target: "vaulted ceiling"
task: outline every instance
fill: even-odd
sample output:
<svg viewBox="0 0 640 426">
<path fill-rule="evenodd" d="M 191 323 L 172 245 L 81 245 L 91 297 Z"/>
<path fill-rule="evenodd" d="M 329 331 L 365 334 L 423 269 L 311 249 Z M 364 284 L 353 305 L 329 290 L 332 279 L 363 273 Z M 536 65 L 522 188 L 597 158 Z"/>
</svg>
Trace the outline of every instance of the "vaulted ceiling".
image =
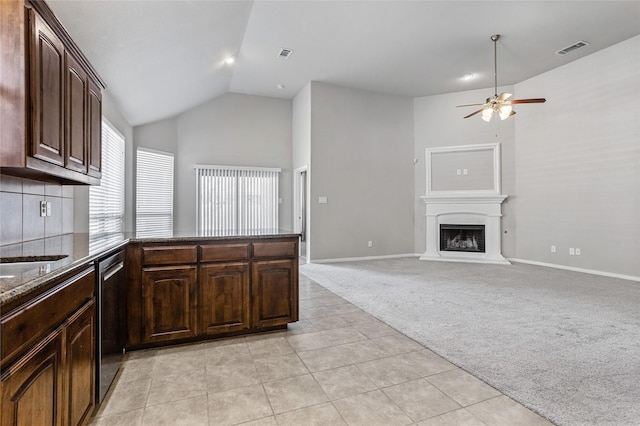
<svg viewBox="0 0 640 426">
<path fill-rule="evenodd" d="M 498 76 L 500 85 L 514 84 L 640 34 L 640 1 L 343 1 L 131 0 L 46 0 L 108 85 L 108 91 L 127 120 L 134 126 L 173 116 L 224 93 L 231 92 L 291 99 L 308 81 L 320 81 L 378 92 L 412 97 L 493 87 L 493 45 L 489 36 L 497 33 L 503 35 L 498 44 Z M 581 40 L 588 41 L 590 45 L 563 56 L 554 53 Z M 288 60 L 277 57 L 281 48 L 293 49 Z M 234 64 L 224 63 L 229 56 L 237 58 Z M 462 80 L 465 74 L 474 74 L 474 79 Z"/>
</svg>

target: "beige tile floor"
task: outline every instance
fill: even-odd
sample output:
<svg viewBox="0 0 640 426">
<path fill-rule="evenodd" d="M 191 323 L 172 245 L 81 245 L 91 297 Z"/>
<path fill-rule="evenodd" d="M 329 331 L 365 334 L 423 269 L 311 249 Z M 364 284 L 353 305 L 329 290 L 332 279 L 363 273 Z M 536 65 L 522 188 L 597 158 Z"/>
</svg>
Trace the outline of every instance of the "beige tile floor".
<svg viewBox="0 0 640 426">
<path fill-rule="evenodd" d="M 300 276 L 300 321 L 290 325 L 286 331 L 226 339 L 166 348 L 131 352 L 126 357 L 117 379 L 89 425 L 168 425 L 172 426 L 227 425 L 410 425 L 428 426 L 435 425 L 551 425 L 546 420 L 412 340 L 305 277 Z"/>
</svg>

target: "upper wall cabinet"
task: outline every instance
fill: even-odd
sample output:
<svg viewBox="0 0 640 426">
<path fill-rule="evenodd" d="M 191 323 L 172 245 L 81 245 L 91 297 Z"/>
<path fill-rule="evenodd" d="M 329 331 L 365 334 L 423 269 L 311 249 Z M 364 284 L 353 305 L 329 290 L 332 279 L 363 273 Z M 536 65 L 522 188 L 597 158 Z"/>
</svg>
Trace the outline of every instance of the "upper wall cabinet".
<svg viewBox="0 0 640 426">
<path fill-rule="evenodd" d="M 0 46 L 2 50 L 2 59 L 0 63 L 1 91 L 3 107 L 0 113 L 0 165 L 1 173 L 64 184 L 99 184 L 101 175 L 101 119 L 102 99 L 101 90 L 105 87 L 104 83 L 44 1 L 12 0 L 3 3 L 0 13 Z"/>
</svg>

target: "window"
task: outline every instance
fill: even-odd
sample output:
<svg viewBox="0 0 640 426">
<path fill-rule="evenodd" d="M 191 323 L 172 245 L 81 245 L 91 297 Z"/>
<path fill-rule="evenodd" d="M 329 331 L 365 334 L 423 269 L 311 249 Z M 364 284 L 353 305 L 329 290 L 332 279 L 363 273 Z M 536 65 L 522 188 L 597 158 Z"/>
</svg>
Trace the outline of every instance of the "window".
<svg viewBox="0 0 640 426">
<path fill-rule="evenodd" d="M 173 154 L 139 147 L 137 151 L 136 198 L 136 233 L 138 237 L 171 237 L 173 232 L 173 191 L 174 159 Z"/>
<path fill-rule="evenodd" d="M 197 231 L 204 235 L 210 235 L 233 232 L 260 231 L 277 229 L 279 222 L 278 210 L 279 204 L 278 184 L 280 169 L 265 168 L 214 166 L 196 165 L 196 191 Z"/>
<path fill-rule="evenodd" d="M 119 233 L 124 231 L 124 204 L 125 182 L 125 139 L 109 122 L 103 119 L 102 124 L 102 158 L 101 181 L 100 186 L 90 186 L 89 191 L 89 231 L 90 235 L 109 233 Z"/>
</svg>

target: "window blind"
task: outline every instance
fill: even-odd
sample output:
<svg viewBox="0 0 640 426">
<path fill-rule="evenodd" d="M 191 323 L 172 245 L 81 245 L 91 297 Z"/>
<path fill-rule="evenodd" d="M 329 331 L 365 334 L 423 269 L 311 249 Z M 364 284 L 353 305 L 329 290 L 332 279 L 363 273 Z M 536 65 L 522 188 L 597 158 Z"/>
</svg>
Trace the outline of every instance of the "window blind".
<svg viewBox="0 0 640 426">
<path fill-rule="evenodd" d="M 196 193 L 197 231 L 204 235 L 212 235 L 233 232 L 260 231 L 277 229 L 279 225 L 279 174 L 282 169 L 270 168 L 242 167 L 196 165 Z"/>
<path fill-rule="evenodd" d="M 136 177 L 136 233 L 138 237 L 171 237 L 173 232 L 173 190 L 174 168 L 174 154 L 142 148 L 137 148 Z"/>
<path fill-rule="evenodd" d="M 124 231 L 125 155 L 125 139 L 108 121 L 102 120 L 102 149 L 101 182 L 99 186 L 89 186 L 89 233 L 92 235 L 108 233 L 119 233 Z"/>
</svg>

